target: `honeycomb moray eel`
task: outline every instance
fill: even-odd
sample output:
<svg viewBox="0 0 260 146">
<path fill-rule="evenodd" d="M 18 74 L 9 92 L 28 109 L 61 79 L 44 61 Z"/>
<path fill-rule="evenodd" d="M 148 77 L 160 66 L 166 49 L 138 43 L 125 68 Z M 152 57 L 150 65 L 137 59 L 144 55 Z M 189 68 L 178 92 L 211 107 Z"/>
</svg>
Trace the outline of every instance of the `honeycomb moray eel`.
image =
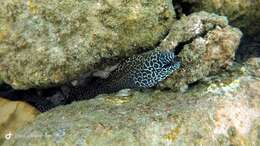
<svg viewBox="0 0 260 146">
<path fill-rule="evenodd" d="M 180 67 L 180 62 L 175 56 L 173 52 L 160 51 L 156 49 L 139 55 L 135 55 L 128 58 L 120 63 L 116 69 L 109 74 L 108 78 L 104 79 L 98 79 L 93 82 L 85 82 L 81 84 L 74 86 L 71 84 L 66 84 L 65 86 L 39 90 L 35 89 L 31 89 L 26 91 L 12 90 L 8 92 L 1 92 L 0 96 L 15 100 L 18 98 L 26 101 L 34 105 L 38 109 L 43 112 L 48 110 L 58 105 L 71 103 L 73 101 L 88 99 L 92 98 L 99 94 L 112 93 L 126 88 L 131 89 L 143 89 L 153 87 L 161 81 L 165 79 L 176 70 Z"/>
</svg>

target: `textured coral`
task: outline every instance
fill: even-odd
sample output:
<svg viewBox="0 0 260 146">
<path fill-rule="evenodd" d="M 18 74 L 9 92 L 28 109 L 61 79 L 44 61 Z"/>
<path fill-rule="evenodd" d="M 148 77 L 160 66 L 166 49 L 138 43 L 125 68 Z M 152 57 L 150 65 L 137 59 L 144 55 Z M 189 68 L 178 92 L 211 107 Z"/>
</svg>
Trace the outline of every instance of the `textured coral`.
<svg viewBox="0 0 260 146">
<path fill-rule="evenodd" d="M 178 55 L 181 59 L 182 65 L 181 69 L 168 78 L 164 83 L 167 87 L 173 88 L 177 87 L 179 88 L 191 83 L 195 82 L 211 74 L 217 73 L 231 65 L 235 56 L 235 52 L 238 47 L 242 33 L 238 29 L 228 26 L 227 18 L 204 12 L 199 12 L 183 18 L 175 23 L 174 23 L 172 28 L 169 34 L 159 47 L 163 50 L 171 48 L 176 49 L 175 47 L 182 43 L 184 43 L 183 47 Z"/>
<path fill-rule="evenodd" d="M 180 20 L 176 21 L 172 24 L 171 29 L 169 33 L 164 40 L 160 43 L 159 48 L 162 50 L 168 50 L 175 49 L 179 44 L 183 43 L 187 44 L 195 38 L 201 36 L 201 37 L 210 30 L 213 30 L 216 26 L 223 27 L 227 26 L 228 25 L 228 21 L 226 17 L 224 16 L 220 16 L 213 13 L 209 13 L 202 11 L 203 12 L 194 13 L 188 16 L 182 16 Z"/>
</svg>

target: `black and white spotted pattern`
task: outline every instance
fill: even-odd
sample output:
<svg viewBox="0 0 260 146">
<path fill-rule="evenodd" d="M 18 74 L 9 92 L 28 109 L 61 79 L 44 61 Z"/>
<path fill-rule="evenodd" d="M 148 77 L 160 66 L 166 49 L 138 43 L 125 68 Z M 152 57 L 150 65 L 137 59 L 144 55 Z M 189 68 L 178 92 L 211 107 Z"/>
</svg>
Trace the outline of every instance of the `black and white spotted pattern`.
<svg viewBox="0 0 260 146">
<path fill-rule="evenodd" d="M 122 88 L 147 88 L 152 87 L 159 83 L 161 81 L 165 79 L 176 70 L 181 67 L 180 66 L 180 62 L 176 60 L 175 56 L 173 52 L 165 52 L 157 50 L 154 50 L 143 54 L 130 57 L 120 64 L 116 70 L 110 74 L 108 81 L 111 83 L 115 86 L 119 86 Z"/>
</svg>

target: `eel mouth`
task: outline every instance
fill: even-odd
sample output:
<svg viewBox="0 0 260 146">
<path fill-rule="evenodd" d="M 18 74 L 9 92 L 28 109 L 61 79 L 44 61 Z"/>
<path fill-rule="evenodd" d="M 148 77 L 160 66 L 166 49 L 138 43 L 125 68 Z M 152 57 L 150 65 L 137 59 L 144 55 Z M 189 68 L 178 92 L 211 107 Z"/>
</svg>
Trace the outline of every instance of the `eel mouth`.
<svg viewBox="0 0 260 146">
<path fill-rule="evenodd" d="M 180 58 L 176 56 L 173 60 L 163 66 L 163 68 L 170 68 L 168 67 L 174 66 L 179 63 L 180 63 Z"/>
</svg>

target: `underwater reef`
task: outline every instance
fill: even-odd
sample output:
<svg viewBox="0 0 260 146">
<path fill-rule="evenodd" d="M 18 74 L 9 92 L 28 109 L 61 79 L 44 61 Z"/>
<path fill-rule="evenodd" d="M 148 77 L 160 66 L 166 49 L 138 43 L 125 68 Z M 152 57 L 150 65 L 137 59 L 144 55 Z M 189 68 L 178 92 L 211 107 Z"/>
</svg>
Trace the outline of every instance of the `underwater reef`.
<svg viewBox="0 0 260 146">
<path fill-rule="evenodd" d="M 260 0 L 249 1 L 241 0 L 141 0 L 61 0 L 29 0 L 25 1 L 13 0 L 0 1 L 0 93 L 12 91 L 30 94 L 18 94 L 8 100 L 0 97 L 0 120 L 0 145 L 8 146 L 23 145 L 96 145 L 100 146 L 129 145 L 151 146 L 168 145 L 187 146 L 191 145 L 214 146 L 260 146 L 260 24 Z M 32 90 L 35 94 L 29 98 L 38 103 L 48 102 L 47 106 L 41 105 L 49 111 L 41 113 L 26 100 L 24 95 L 32 95 Z M 108 87 L 112 92 L 99 92 L 90 97 L 85 91 L 98 92 L 97 87 Z M 69 102 L 63 102 L 67 99 L 66 92 L 70 97 Z M 10 139 L 6 139 L 6 134 L 10 134 Z M 53 106 L 48 110 L 49 103 Z M 135 88 L 122 90 L 124 88 Z"/>
</svg>

